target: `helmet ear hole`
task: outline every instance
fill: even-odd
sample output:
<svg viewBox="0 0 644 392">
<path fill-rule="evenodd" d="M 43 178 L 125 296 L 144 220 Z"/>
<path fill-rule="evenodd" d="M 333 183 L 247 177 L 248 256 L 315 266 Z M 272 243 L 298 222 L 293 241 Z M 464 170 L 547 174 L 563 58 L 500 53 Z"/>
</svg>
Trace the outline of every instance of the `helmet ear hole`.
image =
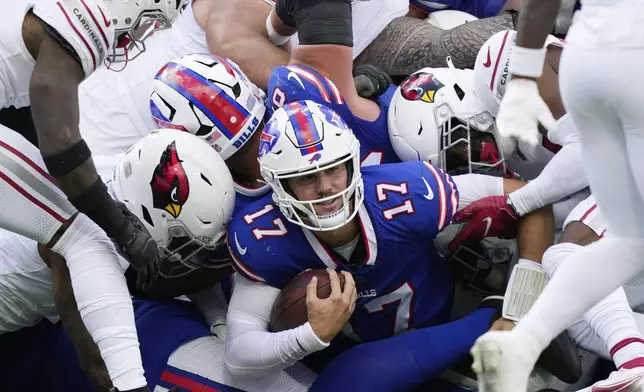
<svg viewBox="0 0 644 392">
<path fill-rule="evenodd" d="M 454 84 L 453 87 L 459 100 L 462 102 L 465 96 L 465 93 L 461 87 L 457 84 Z"/>
<path fill-rule="evenodd" d="M 152 219 L 148 210 L 144 205 L 141 205 L 143 218 L 150 226 L 154 227 L 154 225 Z"/>
</svg>

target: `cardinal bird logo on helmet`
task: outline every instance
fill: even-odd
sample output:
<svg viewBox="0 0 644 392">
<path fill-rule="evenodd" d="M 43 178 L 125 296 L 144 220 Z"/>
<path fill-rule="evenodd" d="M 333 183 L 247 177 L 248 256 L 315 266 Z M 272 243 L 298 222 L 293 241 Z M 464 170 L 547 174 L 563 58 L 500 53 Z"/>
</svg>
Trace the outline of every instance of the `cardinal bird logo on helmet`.
<svg viewBox="0 0 644 392">
<path fill-rule="evenodd" d="M 445 86 L 435 78 L 433 74 L 424 72 L 419 72 L 408 77 L 401 85 L 401 93 L 404 98 L 408 100 L 419 100 L 430 103 L 434 102 L 436 92 Z"/>
<path fill-rule="evenodd" d="M 160 157 L 160 162 L 156 167 L 150 183 L 153 199 L 153 207 L 164 210 L 175 218 L 180 215 L 182 207 L 188 199 L 189 193 L 189 185 L 187 176 L 182 165 L 182 161 L 178 155 L 175 141 L 170 143 Z"/>
</svg>

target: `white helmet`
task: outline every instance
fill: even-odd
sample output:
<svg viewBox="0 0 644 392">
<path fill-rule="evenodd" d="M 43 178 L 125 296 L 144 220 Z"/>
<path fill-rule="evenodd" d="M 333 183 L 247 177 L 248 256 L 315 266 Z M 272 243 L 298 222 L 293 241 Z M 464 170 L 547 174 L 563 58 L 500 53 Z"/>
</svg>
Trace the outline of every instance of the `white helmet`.
<svg viewBox="0 0 644 392">
<path fill-rule="evenodd" d="M 511 54 L 512 50 L 516 44 L 516 31 L 512 30 L 507 30 L 496 33 L 485 42 L 478 53 L 474 68 L 475 82 L 475 87 L 482 105 L 482 109 L 489 112 L 496 118 L 501 100 L 505 92 L 506 85 L 508 81 Z M 551 35 L 546 38 L 545 47 L 552 45 L 562 47 L 565 45 L 563 41 Z"/>
<path fill-rule="evenodd" d="M 242 147 L 258 128 L 262 121 L 266 110 L 265 103 L 265 94 L 246 77 L 232 61 L 220 57 L 207 54 L 192 54 L 170 62 L 163 67 L 155 77 L 150 102 L 150 107 L 153 120 L 158 126 L 188 131 L 205 139 L 226 160 Z"/>
<path fill-rule="evenodd" d="M 110 62 L 118 62 L 131 60 L 146 50 L 143 40 L 149 36 L 151 32 L 170 28 L 172 24 L 186 4 L 186 0 L 103 0 L 105 4 L 119 42 L 114 47 L 112 55 L 108 57 Z M 134 54 L 129 52 L 134 46 L 137 50 Z"/>
<path fill-rule="evenodd" d="M 200 250 L 213 250 L 223 243 L 224 236 L 233 211 L 235 195 L 231 174 L 220 156 L 203 140 L 188 133 L 169 129 L 161 129 L 153 132 L 139 141 L 126 152 L 115 167 L 113 187 L 116 198 L 124 203 L 141 221 L 157 243 L 163 256 L 162 275 L 168 277 L 178 277 L 202 266 L 207 253 Z"/>
<path fill-rule="evenodd" d="M 476 16 L 470 14 L 459 10 L 438 10 L 430 13 L 428 17 L 425 19 L 427 23 L 444 30 L 449 30 L 460 25 L 473 21 L 478 20 Z"/>
<path fill-rule="evenodd" d="M 424 68 L 408 77 L 399 87 L 395 93 L 390 105 L 388 119 L 389 136 L 393 147 L 399 158 L 404 161 L 415 160 L 425 160 L 447 172 L 461 172 L 486 171 L 492 168 L 499 168 L 505 171 L 505 158 L 512 154 L 517 146 L 508 140 L 502 140 L 496 131 L 494 119 L 490 114 L 482 110 L 473 85 L 473 70 L 449 68 Z"/>
<path fill-rule="evenodd" d="M 360 171 L 360 149 L 358 140 L 340 116 L 329 108 L 311 101 L 297 101 L 285 105 L 276 111 L 266 125 L 260 138 L 259 162 L 262 176 L 273 190 L 273 199 L 288 220 L 307 229 L 318 231 L 325 231 L 337 229 L 353 219 L 364 200 L 363 184 Z M 289 190 L 285 180 L 291 178 L 309 175 L 320 172 L 342 164 L 346 164 L 348 175 L 347 187 L 338 193 L 324 198 L 308 201 L 298 201 Z M 314 204 L 327 202 L 340 197 L 343 204 L 339 211 L 327 216 L 320 216 L 315 214 Z"/>
</svg>

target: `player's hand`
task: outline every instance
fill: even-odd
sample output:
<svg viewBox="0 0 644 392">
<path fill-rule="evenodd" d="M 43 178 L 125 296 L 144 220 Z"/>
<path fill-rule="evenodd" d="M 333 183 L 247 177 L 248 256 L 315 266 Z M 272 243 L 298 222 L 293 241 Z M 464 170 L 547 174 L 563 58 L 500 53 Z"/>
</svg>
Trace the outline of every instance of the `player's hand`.
<svg viewBox="0 0 644 392">
<path fill-rule="evenodd" d="M 555 129 L 556 121 L 545 103 L 539 93 L 536 81 L 523 78 L 515 77 L 508 82 L 505 94 L 501 102 L 498 114 L 496 120 L 497 129 L 501 137 L 509 138 L 513 137 L 532 146 L 536 146 L 540 141 L 538 126 L 540 124 L 549 131 Z"/>
<path fill-rule="evenodd" d="M 393 83 L 389 75 L 376 66 L 369 64 L 354 67 L 353 74 L 354 83 L 359 96 L 366 98 L 375 98 L 385 93 L 391 85 Z"/>
<path fill-rule="evenodd" d="M 448 250 L 453 253 L 462 245 L 469 245 L 479 243 L 484 237 L 514 238 L 517 232 L 520 216 L 509 203 L 508 205 L 507 196 L 490 196 L 477 201 L 460 211 L 457 215 L 455 221 L 460 222 L 467 221 L 465 228 L 458 233 L 448 246 Z"/>
<path fill-rule="evenodd" d="M 511 331 L 516 325 L 514 321 L 503 318 L 498 318 L 493 324 L 490 328 L 489 331 Z"/>
<path fill-rule="evenodd" d="M 355 308 L 355 303 L 357 299 L 357 293 L 354 279 L 351 274 L 345 271 L 341 272 L 345 278 L 344 289 L 342 291 L 340 280 L 335 270 L 327 269 L 330 279 L 331 293 L 329 297 L 325 299 L 320 299 L 317 295 L 317 278 L 314 276 L 307 286 L 307 296 L 306 300 L 308 320 L 314 333 L 324 342 L 330 342 L 342 329 L 351 316 Z"/>
<path fill-rule="evenodd" d="M 127 208 L 124 203 L 115 201 L 117 207 L 124 216 L 123 226 L 115 239 L 118 251 L 127 259 L 138 274 L 137 281 L 137 288 L 144 290 L 150 287 L 152 283 L 156 280 L 159 273 L 160 263 L 160 258 L 158 248 L 156 243 L 141 221 L 131 212 Z"/>
</svg>

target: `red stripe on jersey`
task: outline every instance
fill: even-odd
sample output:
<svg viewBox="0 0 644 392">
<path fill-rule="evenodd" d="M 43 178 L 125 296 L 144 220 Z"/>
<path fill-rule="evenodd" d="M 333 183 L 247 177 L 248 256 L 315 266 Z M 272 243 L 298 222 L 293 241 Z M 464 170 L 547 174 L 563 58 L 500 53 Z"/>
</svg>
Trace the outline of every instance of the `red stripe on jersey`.
<svg viewBox="0 0 644 392">
<path fill-rule="evenodd" d="M 37 164 L 31 160 L 31 159 L 15 148 L 9 145 L 2 141 L 0 141 L 0 147 L 5 149 L 9 151 L 21 159 L 35 170 L 53 184 L 57 186 L 53 177 Z"/>
<path fill-rule="evenodd" d="M 235 254 L 227 239 L 227 246 L 230 254 L 233 261 L 233 266 L 235 270 L 247 279 L 254 282 L 267 283 L 264 279 L 257 275 L 253 273 L 251 269 L 242 262 Z"/>
<path fill-rule="evenodd" d="M 591 213 L 597 208 L 597 204 L 593 204 L 582 216 L 578 221 L 583 223 L 584 221 L 589 215 Z"/>
<path fill-rule="evenodd" d="M 161 380 L 190 391 L 209 392 L 224 392 L 220 389 L 215 389 L 201 383 L 176 374 L 171 373 L 166 370 L 165 369 L 161 375 Z"/>
<path fill-rule="evenodd" d="M 301 76 L 317 87 L 323 99 L 327 102 L 331 102 L 330 97 L 328 93 L 322 84 L 319 80 L 316 75 L 310 72 L 305 69 L 298 67 L 294 65 L 291 65 L 286 68 Z"/>
<path fill-rule="evenodd" d="M 92 58 L 93 68 L 95 70 L 97 66 L 97 62 L 96 57 L 89 44 L 85 39 L 83 36 L 75 26 L 64 8 L 60 2 L 55 3 L 57 4 L 67 20 L 69 24 L 76 33 L 80 38 L 88 50 Z"/>
<path fill-rule="evenodd" d="M 447 199 L 445 185 L 440 175 L 434 167 L 430 164 L 426 162 L 423 162 L 435 178 L 438 190 L 439 196 L 439 217 L 437 226 L 439 231 L 443 229 L 446 225 L 447 219 Z"/>
<path fill-rule="evenodd" d="M 93 13 L 89 7 L 87 5 L 84 0 L 80 0 L 84 7 L 87 11 L 89 13 L 90 17 L 93 21 L 97 27 L 101 35 L 106 46 L 106 50 L 109 49 L 109 45 L 107 37 L 101 26 L 95 17 Z"/>
<path fill-rule="evenodd" d="M 11 186 L 17 191 L 21 194 L 27 199 L 36 205 L 49 214 L 55 219 L 63 224 L 67 223 L 67 219 L 64 218 L 57 213 L 32 195 L 30 193 L 15 182 L 3 172 L 0 172 L 0 178 L 7 182 Z"/>
</svg>

